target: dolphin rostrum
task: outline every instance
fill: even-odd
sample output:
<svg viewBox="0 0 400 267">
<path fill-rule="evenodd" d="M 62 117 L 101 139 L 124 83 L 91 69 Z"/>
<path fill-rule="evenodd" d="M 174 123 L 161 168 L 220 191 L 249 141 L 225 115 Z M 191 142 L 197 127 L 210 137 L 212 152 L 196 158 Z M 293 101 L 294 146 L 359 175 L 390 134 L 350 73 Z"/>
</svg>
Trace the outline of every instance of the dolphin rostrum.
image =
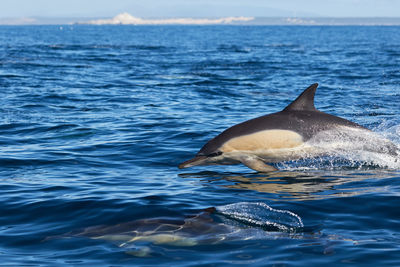
<svg viewBox="0 0 400 267">
<path fill-rule="evenodd" d="M 186 168 L 199 165 L 228 165 L 241 163 L 254 170 L 261 172 L 277 171 L 276 167 L 266 164 L 303 158 L 310 158 L 325 154 L 329 148 L 311 145 L 318 142 L 318 137 L 326 140 L 333 137 L 337 140 L 347 139 L 349 144 L 355 140 L 362 144 L 360 149 L 370 150 L 376 152 L 385 152 L 397 155 L 395 145 L 387 140 L 383 140 L 384 146 L 378 146 L 369 139 L 359 137 L 360 133 L 368 135 L 371 131 L 353 122 L 317 110 L 314 105 L 314 97 L 318 84 L 316 83 L 310 86 L 295 100 L 280 112 L 266 115 L 243 122 L 227 129 L 212 139 L 203 146 L 194 158 L 180 164 L 178 168 Z"/>
</svg>

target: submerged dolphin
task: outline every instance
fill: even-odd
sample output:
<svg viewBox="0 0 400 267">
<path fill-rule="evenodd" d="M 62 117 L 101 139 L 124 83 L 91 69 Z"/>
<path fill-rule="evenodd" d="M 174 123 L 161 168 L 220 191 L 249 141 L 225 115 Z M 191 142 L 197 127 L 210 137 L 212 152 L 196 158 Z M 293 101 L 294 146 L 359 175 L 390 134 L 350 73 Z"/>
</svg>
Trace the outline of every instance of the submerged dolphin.
<svg viewBox="0 0 400 267">
<path fill-rule="evenodd" d="M 340 140 L 346 137 L 348 143 L 357 142 L 362 144 L 361 150 L 368 150 L 381 153 L 397 154 L 394 144 L 387 140 L 382 140 L 383 146 L 379 146 L 369 138 L 359 138 L 360 135 L 368 135 L 371 131 L 355 123 L 339 117 L 324 113 L 316 109 L 314 105 L 314 96 L 318 85 L 316 82 L 306 89 L 301 95 L 285 108 L 279 112 L 252 119 L 230 127 L 204 145 L 194 158 L 180 164 L 178 168 L 186 168 L 199 165 L 228 165 L 241 163 L 254 170 L 262 172 L 268 172 L 278 170 L 274 167 L 267 164 L 302 158 L 309 158 L 325 154 L 327 149 L 309 144 L 320 139 L 336 138 Z M 330 135 L 323 136 L 329 131 Z M 374 137 L 377 143 L 381 142 Z"/>
<path fill-rule="evenodd" d="M 80 230 L 71 232 L 58 236 L 52 236 L 45 239 L 46 240 L 69 237 L 85 237 L 93 239 L 110 241 L 122 248 L 126 249 L 128 253 L 138 257 L 150 256 L 151 252 L 151 248 L 154 248 L 165 245 L 169 246 L 186 247 L 201 245 L 207 245 L 218 244 L 231 241 L 248 240 L 275 239 L 279 237 L 287 238 L 303 228 L 304 226 L 300 216 L 288 210 L 281 210 L 275 209 L 262 202 L 241 202 L 220 206 L 207 208 L 193 215 L 188 216 L 147 218 L 113 225 L 104 225 L 94 226 Z"/>
</svg>

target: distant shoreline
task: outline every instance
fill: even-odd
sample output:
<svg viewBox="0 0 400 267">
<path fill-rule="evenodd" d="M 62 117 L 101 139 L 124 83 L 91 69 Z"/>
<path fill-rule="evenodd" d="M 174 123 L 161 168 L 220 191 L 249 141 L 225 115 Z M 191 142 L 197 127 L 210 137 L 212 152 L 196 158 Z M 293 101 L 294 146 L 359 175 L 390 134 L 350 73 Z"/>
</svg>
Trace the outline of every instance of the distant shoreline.
<svg viewBox="0 0 400 267">
<path fill-rule="evenodd" d="M 156 18 L 148 19 L 131 17 L 120 19 L 119 15 L 111 19 L 103 18 L 57 18 L 43 17 L 21 18 L 0 18 L 0 25 L 5 26 L 52 25 L 129 25 L 133 26 L 152 25 L 156 26 L 175 25 L 239 25 L 270 26 L 359 26 L 400 26 L 400 17 L 368 17 L 358 18 L 314 17 L 232 17 L 210 18 Z"/>
</svg>

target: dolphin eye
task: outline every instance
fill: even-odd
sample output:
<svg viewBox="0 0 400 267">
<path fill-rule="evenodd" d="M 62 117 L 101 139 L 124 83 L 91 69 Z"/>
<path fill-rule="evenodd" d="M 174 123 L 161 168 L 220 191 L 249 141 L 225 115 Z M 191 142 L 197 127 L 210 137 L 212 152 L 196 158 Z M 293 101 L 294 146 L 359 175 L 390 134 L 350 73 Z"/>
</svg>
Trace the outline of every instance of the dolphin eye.
<svg viewBox="0 0 400 267">
<path fill-rule="evenodd" d="M 207 157 L 214 157 L 224 154 L 220 151 L 218 151 L 207 155 Z"/>
</svg>

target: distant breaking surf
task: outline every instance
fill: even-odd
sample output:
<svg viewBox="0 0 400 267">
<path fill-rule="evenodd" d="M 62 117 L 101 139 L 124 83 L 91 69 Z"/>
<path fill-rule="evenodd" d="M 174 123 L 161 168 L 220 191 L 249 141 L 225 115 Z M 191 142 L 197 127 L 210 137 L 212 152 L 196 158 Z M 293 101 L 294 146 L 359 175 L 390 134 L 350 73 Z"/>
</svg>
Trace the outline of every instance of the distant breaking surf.
<svg viewBox="0 0 400 267">
<path fill-rule="evenodd" d="M 104 25 L 151 25 L 174 24 L 202 25 L 209 24 L 230 24 L 236 22 L 245 22 L 249 21 L 254 20 L 254 17 L 227 17 L 215 19 L 199 18 L 182 18 L 160 19 L 144 19 L 132 16 L 128 13 L 122 13 L 110 19 L 104 19 L 92 20 L 85 22 L 78 22 L 78 24 Z"/>
</svg>

